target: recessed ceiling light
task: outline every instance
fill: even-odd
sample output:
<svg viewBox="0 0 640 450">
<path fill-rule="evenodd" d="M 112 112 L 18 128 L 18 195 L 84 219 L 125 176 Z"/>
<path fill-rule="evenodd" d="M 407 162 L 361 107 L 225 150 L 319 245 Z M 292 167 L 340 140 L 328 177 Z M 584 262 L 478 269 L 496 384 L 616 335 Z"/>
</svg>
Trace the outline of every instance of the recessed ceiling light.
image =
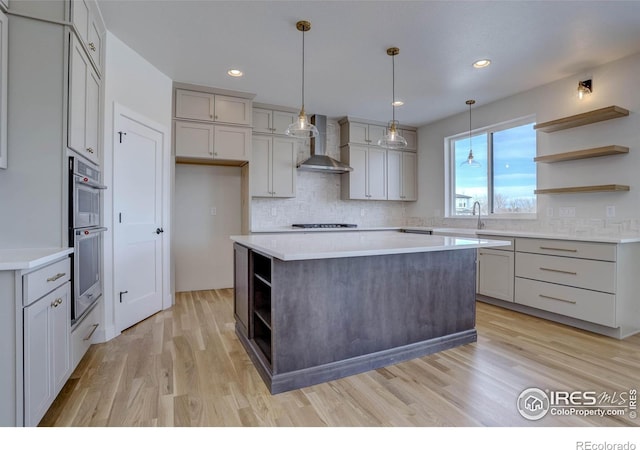
<svg viewBox="0 0 640 450">
<path fill-rule="evenodd" d="M 241 70 L 237 69 L 231 69 L 227 72 L 229 76 L 235 77 L 239 77 L 243 76 L 243 72 Z"/>
<path fill-rule="evenodd" d="M 491 63 L 491 61 L 487 59 L 482 59 L 474 62 L 473 65 L 474 68 L 483 68 L 489 66 Z"/>
<path fill-rule="evenodd" d="M 392 102 L 392 106 L 400 106 L 404 105 L 404 102 L 400 100 L 395 100 L 397 101 Z"/>
</svg>

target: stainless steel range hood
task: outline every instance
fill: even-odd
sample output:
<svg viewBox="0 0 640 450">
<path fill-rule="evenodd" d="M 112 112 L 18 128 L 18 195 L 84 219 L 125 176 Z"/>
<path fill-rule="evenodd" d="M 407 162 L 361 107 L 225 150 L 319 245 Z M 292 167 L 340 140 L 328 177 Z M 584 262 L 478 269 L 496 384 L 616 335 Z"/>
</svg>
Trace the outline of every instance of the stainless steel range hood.
<svg viewBox="0 0 640 450">
<path fill-rule="evenodd" d="M 311 116 L 311 123 L 315 125 L 319 132 L 317 137 L 311 139 L 310 148 L 310 157 L 297 165 L 299 170 L 311 171 L 329 173 L 345 173 L 353 170 L 351 167 L 326 155 L 327 127 L 327 120 L 326 116 L 318 115 Z"/>
</svg>

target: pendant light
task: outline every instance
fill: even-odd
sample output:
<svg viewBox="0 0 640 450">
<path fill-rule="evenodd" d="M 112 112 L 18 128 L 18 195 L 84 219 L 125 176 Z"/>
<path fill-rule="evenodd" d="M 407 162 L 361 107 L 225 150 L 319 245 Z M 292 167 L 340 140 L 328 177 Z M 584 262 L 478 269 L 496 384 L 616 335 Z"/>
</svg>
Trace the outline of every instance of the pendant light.
<svg viewBox="0 0 640 450">
<path fill-rule="evenodd" d="M 296 29 L 302 32 L 302 104 L 298 119 L 298 120 L 289 125 L 286 131 L 286 135 L 298 138 L 310 138 L 318 136 L 318 130 L 314 125 L 310 123 L 305 113 L 304 104 L 304 33 L 310 30 L 311 26 L 310 22 L 302 20 L 297 22 L 296 25 Z"/>
<path fill-rule="evenodd" d="M 378 145 L 384 148 L 391 149 L 401 149 L 407 147 L 407 142 L 405 138 L 399 134 L 397 129 L 398 123 L 395 119 L 395 108 L 396 104 L 395 95 L 395 57 L 399 52 L 399 48 L 395 47 L 387 48 L 387 54 L 392 57 L 392 121 L 390 121 L 386 134 L 378 141 Z"/>
<path fill-rule="evenodd" d="M 469 107 L 469 152 L 468 156 L 466 160 L 460 164 L 460 167 L 481 167 L 480 163 L 476 160 L 474 158 L 472 150 L 472 140 L 471 133 L 472 135 L 471 118 L 471 107 L 476 101 L 472 99 L 465 102 Z"/>
</svg>

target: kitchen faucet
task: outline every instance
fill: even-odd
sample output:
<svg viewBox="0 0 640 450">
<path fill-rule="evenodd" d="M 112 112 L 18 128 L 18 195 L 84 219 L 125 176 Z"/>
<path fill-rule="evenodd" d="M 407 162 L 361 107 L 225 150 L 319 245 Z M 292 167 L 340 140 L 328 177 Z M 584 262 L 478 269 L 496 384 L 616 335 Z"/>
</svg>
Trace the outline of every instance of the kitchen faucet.
<svg viewBox="0 0 640 450">
<path fill-rule="evenodd" d="M 478 214 L 477 229 L 479 230 L 485 227 L 483 222 L 481 222 L 481 207 L 479 202 L 477 201 L 475 201 L 473 205 L 472 215 L 475 215 L 476 211 L 476 204 L 478 207 Z"/>
</svg>

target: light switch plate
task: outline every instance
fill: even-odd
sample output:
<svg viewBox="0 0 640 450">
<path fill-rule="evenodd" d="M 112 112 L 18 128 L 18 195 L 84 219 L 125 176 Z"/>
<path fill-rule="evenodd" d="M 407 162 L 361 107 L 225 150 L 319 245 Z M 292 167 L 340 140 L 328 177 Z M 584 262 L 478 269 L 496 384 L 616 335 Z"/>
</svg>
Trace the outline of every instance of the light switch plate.
<svg viewBox="0 0 640 450">
<path fill-rule="evenodd" d="M 559 215 L 559 217 L 575 217 L 575 207 L 559 207 L 558 211 Z"/>
<path fill-rule="evenodd" d="M 607 218 L 611 218 L 615 217 L 616 214 L 615 209 L 615 205 L 608 205 L 610 206 L 606 206 L 606 216 Z"/>
</svg>

